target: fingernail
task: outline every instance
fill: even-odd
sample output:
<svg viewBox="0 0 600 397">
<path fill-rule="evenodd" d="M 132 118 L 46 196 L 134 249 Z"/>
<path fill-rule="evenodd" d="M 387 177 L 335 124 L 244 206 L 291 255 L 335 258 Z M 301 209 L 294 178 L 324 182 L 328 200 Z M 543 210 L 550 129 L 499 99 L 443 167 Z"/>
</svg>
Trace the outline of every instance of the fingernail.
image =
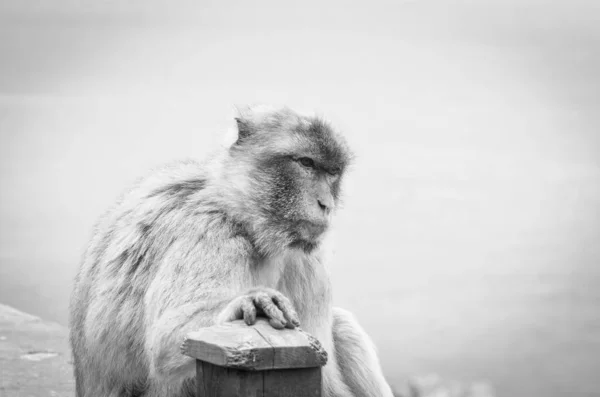
<svg viewBox="0 0 600 397">
<path fill-rule="evenodd" d="M 279 329 L 283 329 L 284 327 L 284 325 L 280 322 L 276 320 L 271 320 L 270 323 L 271 324 L 273 328 Z"/>
</svg>

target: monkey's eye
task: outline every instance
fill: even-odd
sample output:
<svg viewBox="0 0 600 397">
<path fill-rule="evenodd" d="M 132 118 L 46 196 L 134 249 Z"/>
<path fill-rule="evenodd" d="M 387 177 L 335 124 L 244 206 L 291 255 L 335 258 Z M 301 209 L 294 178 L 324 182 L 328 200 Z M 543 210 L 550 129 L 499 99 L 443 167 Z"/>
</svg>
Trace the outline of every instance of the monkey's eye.
<svg viewBox="0 0 600 397">
<path fill-rule="evenodd" d="M 326 172 L 332 176 L 338 176 L 340 174 L 341 170 L 339 167 L 335 167 L 335 168 L 330 169 Z"/>
<path fill-rule="evenodd" d="M 305 167 L 310 168 L 316 168 L 316 164 L 315 164 L 314 160 L 308 157 L 302 157 L 298 159 L 299 163 Z"/>
</svg>

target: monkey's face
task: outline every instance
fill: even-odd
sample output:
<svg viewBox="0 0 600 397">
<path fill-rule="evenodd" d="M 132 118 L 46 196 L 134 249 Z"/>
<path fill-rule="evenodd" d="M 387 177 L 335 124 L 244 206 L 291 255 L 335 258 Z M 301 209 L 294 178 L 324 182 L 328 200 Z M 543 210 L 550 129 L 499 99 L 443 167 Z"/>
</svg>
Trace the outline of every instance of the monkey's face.
<svg viewBox="0 0 600 397">
<path fill-rule="evenodd" d="M 289 111 L 283 110 L 263 116 L 260 124 L 255 120 L 237 120 L 240 131 L 240 138 L 236 144 L 235 151 L 243 153 L 246 161 L 251 158 L 251 170 L 248 175 L 252 185 L 255 207 L 260 211 L 261 227 L 268 230 L 272 235 L 285 236 L 286 243 L 290 246 L 310 251 L 317 247 L 328 228 L 339 201 L 342 177 L 350 157 L 345 141 L 320 119 L 303 117 Z M 252 128 L 247 134 L 242 128 Z"/>
<path fill-rule="evenodd" d="M 261 168 L 268 181 L 263 191 L 264 209 L 271 220 L 271 226 L 286 233 L 292 245 L 308 250 L 315 248 L 328 228 L 339 199 L 341 178 L 343 169 L 341 165 L 328 160 L 318 153 L 307 151 L 299 151 L 298 153 L 282 154 L 274 157 L 264 162 Z"/>
</svg>

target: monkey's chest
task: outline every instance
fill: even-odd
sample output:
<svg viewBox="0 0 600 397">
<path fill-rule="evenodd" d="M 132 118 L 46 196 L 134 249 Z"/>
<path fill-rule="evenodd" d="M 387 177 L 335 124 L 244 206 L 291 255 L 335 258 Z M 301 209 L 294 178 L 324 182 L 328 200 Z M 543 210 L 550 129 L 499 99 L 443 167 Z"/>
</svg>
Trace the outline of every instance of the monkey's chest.
<svg viewBox="0 0 600 397">
<path fill-rule="evenodd" d="M 328 315 L 331 302 L 331 296 L 328 276 L 321 262 L 317 260 L 312 260 L 303 252 L 290 250 L 280 255 L 262 259 L 256 263 L 253 269 L 252 287 L 263 287 L 276 289 L 285 295 L 291 301 L 301 318 L 302 325 L 308 329 L 313 329 L 309 325 L 313 322 L 320 323 Z"/>
<path fill-rule="evenodd" d="M 254 288 L 260 286 L 281 290 L 285 289 L 289 291 L 295 289 L 296 283 L 306 284 L 311 277 L 315 274 L 312 263 L 302 251 L 296 250 L 288 250 L 280 254 L 269 257 L 263 258 L 256 262 L 253 271 L 253 275 L 252 279 Z"/>
<path fill-rule="evenodd" d="M 252 287 L 264 287 L 276 289 L 282 277 L 286 265 L 284 256 L 263 258 L 255 263 L 252 270 Z"/>
</svg>

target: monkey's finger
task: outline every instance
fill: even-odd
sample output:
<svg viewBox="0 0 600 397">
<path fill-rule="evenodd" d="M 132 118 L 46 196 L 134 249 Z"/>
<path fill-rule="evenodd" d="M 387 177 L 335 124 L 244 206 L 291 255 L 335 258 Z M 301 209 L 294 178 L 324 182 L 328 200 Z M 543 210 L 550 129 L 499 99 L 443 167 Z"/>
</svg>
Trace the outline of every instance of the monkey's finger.
<svg viewBox="0 0 600 397">
<path fill-rule="evenodd" d="M 272 327 L 276 329 L 283 329 L 285 327 L 282 323 L 277 320 L 271 319 L 269 319 L 269 322 Z"/>
<path fill-rule="evenodd" d="M 243 298 L 239 297 L 234 299 L 226 305 L 224 309 L 220 312 L 216 319 L 216 323 L 219 324 L 232 321 L 243 318 L 242 302 Z"/>
<path fill-rule="evenodd" d="M 271 298 L 266 294 L 257 294 L 254 298 L 255 303 L 258 305 L 269 319 L 272 326 L 279 329 L 283 328 L 286 323 L 285 318 L 282 313 L 279 309 L 273 302 Z"/>
<path fill-rule="evenodd" d="M 249 325 L 253 325 L 256 321 L 256 315 L 257 313 L 256 308 L 251 298 L 246 298 L 248 299 L 244 299 L 241 303 L 241 309 L 243 313 L 243 318 L 246 324 Z"/>
<path fill-rule="evenodd" d="M 290 328 L 294 328 L 300 325 L 299 317 L 293 307 L 292 303 L 285 296 L 281 295 L 273 295 L 273 301 L 278 307 L 282 312 L 286 320 L 286 327 Z"/>
<path fill-rule="evenodd" d="M 292 304 L 290 300 L 286 297 L 280 294 L 279 294 L 275 296 L 274 295 L 273 300 L 283 313 L 285 317 L 292 325 L 296 327 L 300 325 L 299 317 Z"/>
</svg>

